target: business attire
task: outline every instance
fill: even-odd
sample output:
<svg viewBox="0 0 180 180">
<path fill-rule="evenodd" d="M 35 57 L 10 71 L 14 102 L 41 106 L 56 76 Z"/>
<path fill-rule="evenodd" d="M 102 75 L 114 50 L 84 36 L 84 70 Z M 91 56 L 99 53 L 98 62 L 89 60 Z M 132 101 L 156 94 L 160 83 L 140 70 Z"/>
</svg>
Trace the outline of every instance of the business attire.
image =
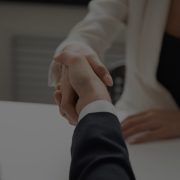
<svg viewBox="0 0 180 180">
<path fill-rule="evenodd" d="M 127 116 L 132 114 L 137 113 L 151 109 L 163 109 L 179 110 L 179 108 L 177 100 L 170 90 L 157 78 L 157 71 L 159 66 L 160 56 L 168 14 L 171 0 L 165 0 L 161 1 L 153 0 L 92 0 L 89 6 L 89 12 L 85 18 L 80 23 L 76 25 L 67 38 L 56 50 L 56 55 L 61 53 L 63 49 L 69 45 L 74 45 L 74 48 L 82 49 L 83 53 L 98 59 L 98 60 L 102 60 L 106 50 L 110 47 L 112 43 L 118 36 L 117 36 L 122 29 L 127 28 L 126 55 L 126 80 L 123 94 L 115 106 L 123 113 L 127 113 Z M 51 85 L 54 85 L 58 77 L 58 65 L 53 62 L 50 68 L 49 78 Z"/>
<path fill-rule="evenodd" d="M 118 119 L 115 113 L 114 107 L 109 103 L 105 101 L 96 101 L 86 106 L 82 111 L 80 115 L 80 121 L 77 126 L 74 133 L 72 142 L 72 146 L 71 151 L 72 157 L 69 180 L 131 180 L 135 180 L 135 178 L 129 161 L 128 152 L 122 136 Z M 97 112 L 96 107 L 101 106 L 102 112 Z"/>
</svg>

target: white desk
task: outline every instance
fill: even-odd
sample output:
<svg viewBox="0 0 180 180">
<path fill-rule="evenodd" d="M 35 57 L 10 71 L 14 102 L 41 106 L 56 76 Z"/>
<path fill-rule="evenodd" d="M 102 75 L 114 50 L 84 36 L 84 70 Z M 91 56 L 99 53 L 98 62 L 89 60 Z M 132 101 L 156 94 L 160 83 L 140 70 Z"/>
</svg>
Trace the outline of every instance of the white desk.
<svg viewBox="0 0 180 180">
<path fill-rule="evenodd" d="M 71 137 L 74 129 L 61 118 L 59 116 L 57 107 L 50 105 L 4 102 L 0 102 L 0 160 L 2 175 L 2 180 L 68 180 L 68 175 L 70 160 L 70 151 Z M 175 140 L 173 141 L 169 141 L 145 145 L 129 146 L 129 148 L 131 159 L 137 179 L 138 180 L 180 180 L 180 140 Z"/>
</svg>

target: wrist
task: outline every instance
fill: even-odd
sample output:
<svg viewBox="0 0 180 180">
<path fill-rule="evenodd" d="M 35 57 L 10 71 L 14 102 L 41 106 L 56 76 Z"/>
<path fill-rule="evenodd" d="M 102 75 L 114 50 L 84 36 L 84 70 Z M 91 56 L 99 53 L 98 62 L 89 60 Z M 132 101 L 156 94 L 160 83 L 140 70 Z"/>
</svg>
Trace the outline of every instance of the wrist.
<svg viewBox="0 0 180 180">
<path fill-rule="evenodd" d="M 97 92 L 97 91 L 95 92 L 91 91 L 90 93 L 86 93 L 85 95 L 80 97 L 76 107 L 77 109 L 78 114 L 80 113 L 83 108 L 89 104 L 94 102 L 96 101 L 103 100 L 111 103 L 111 99 L 109 94 L 108 91 L 106 91 L 102 93 Z"/>
<path fill-rule="evenodd" d="M 98 113 L 102 112 L 100 113 L 104 112 L 113 114 L 117 116 L 117 111 L 113 105 L 113 104 L 108 101 L 104 100 L 99 100 L 95 101 L 91 103 L 90 103 L 83 108 L 79 114 L 79 116 L 78 121 L 82 120 L 87 114 L 92 113 Z"/>
</svg>

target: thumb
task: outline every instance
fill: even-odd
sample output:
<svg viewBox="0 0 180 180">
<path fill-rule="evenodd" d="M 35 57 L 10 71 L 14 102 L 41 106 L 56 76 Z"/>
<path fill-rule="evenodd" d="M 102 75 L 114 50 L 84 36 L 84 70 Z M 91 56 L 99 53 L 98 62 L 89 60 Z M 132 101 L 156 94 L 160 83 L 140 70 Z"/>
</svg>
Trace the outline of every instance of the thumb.
<svg viewBox="0 0 180 180">
<path fill-rule="evenodd" d="M 108 70 L 102 63 L 98 62 L 94 58 L 88 57 L 87 59 L 89 63 L 93 70 L 96 74 L 103 82 L 105 85 L 109 86 L 113 86 L 113 81 L 111 76 Z"/>
</svg>

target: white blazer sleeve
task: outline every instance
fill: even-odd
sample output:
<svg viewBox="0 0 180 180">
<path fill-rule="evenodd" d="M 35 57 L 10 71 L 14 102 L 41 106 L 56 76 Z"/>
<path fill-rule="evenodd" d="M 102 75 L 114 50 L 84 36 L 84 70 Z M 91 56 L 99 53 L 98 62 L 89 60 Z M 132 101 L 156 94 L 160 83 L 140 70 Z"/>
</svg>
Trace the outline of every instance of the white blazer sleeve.
<svg viewBox="0 0 180 180">
<path fill-rule="evenodd" d="M 74 47 L 78 47 L 80 48 L 82 47 L 85 54 L 96 56 L 100 59 L 102 59 L 104 54 L 107 49 L 111 46 L 112 42 L 118 34 L 120 30 L 121 30 L 125 27 L 127 19 L 128 5 L 128 0 L 92 0 L 89 4 L 89 12 L 83 20 L 74 27 L 67 38 L 56 50 L 55 56 L 60 54 L 64 48 L 71 44 L 71 48 L 74 43 Z M 50 67 L 49 77 L 49 81 L 50 85 L 54 85 L 53 81 L 57 78 L 59 69 L 58 65 L 53 62 Z"/>
</svg>

